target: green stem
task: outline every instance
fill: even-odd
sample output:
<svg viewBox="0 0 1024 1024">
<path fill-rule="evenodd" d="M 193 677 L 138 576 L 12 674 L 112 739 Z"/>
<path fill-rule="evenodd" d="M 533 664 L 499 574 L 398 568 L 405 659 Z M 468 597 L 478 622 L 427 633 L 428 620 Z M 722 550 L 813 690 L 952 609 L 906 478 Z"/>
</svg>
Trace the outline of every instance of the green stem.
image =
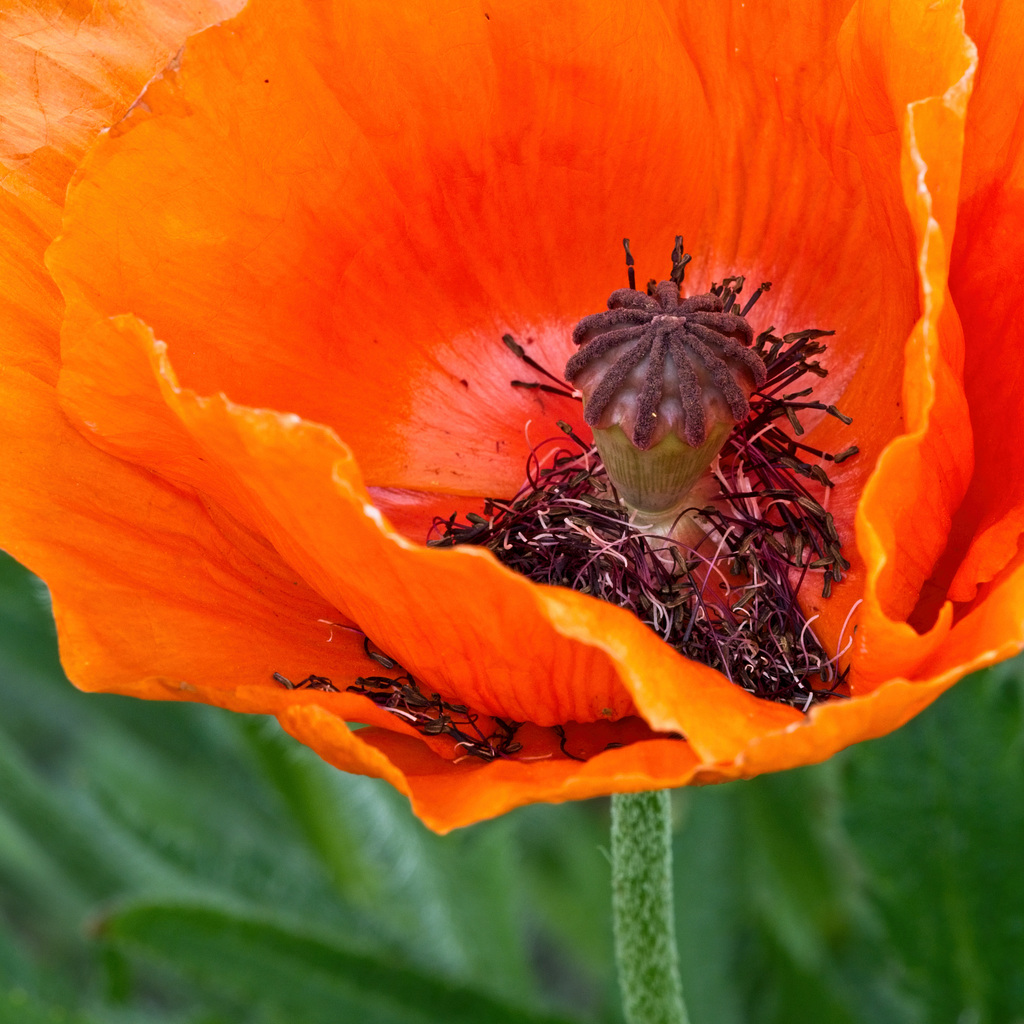
<svg viewBox="0 0 1024 1024">
<path fill-rule="evenodd" d="M 625 1018 L 628 1024 L 688 1024 L 679 974 L 673 903 L 670 807 L 668 791 L 612 795 L 612 893 L 616 957 Z"/>
</svg>

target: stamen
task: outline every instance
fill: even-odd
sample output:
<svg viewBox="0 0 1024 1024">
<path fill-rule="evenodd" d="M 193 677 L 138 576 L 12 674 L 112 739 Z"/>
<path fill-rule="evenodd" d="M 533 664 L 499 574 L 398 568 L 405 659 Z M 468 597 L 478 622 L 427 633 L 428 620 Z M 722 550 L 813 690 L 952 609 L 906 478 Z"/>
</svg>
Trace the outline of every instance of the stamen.
<svg viewBox="0 0 1024 1024">
<path fill-rule="evenodd" d="M 797 414 L 812 409 L 849 421 L 837 408 L 808 399 L 812 389 L 794 390 L 796 381 L 827 373 L 813 358 L 826 350 L 820 340 L 833 332 L 808 330 L 776 337 L 773 326 L 757 335 L 742 321 L 737 301 L 744 280 L 733 276 L 704 295 L 685 298 L 672 308 L 673 282 L 654 286 L 651 297 L 625 290 L 613 294 L 610 313 L 631 312 L 628 322 L 601 313 L 580 323 L 583 347 L 569 363 L 584 366 L 588 347 L 603 355 L 625 345 L 587 405 L 602 410 L 616 386 L 643 363 L 645 374 L 637 394 L 637 434 L 646 438 L 670 358 L 675 369 L 688 444 L 706 436 L 704 388 L 714 386 L 742 421 L 727 438 L 715 466 L 718 495 L 712 503 L 682 510 L 706 533 L 706 540 L 689 545 L 636 524 L 619 500 L 596 448 L 577 437 L 566 423 L 558 423 L 573 445 L 552 438 L 531 451 L 527 484 L 512 501 L 487 500 L 482 517 L 436 519 L 429 544 L 443 547 L 472 542 L 486 546 L 505 564 L 538 583 L 571 587 L 627 608 L 682 654 L 716 668 L 751 693 L 807 710 L 814 702 L 837 696 L 849 672 L 825 650 L 796 599 L 805 580 L 820 573 L 823 597 L 849 568 L 833 518 L 809 488 L 833 486 L 821 463 L 839 463 L 857 453 L 855 445 L 833 455 L 796 440 L 779 426 L 787 423 L 798 437 L 803 429 Z M 730 374 L 724 356 L 739 362 L 757 385 L 748 398 Z M 683 335 L 673 321 L 686 316 L 689 330 Z M 762 283 L 753 299 L 770 287 Z"/>
<path fill-rule="evenodd" d="M 740 316 L 746 317 L 749 312 L 763 293 L 767 292 L 771 286 L 771 282 L 763 282 L 755 291 L 741 311 Z"/>
<path fill-rule="evenodd" d="M 691 261 L 692 257 L 684 252 L 683 237 L 680 235 L 675 237 L 675 242 L 672 254 L 672 268 L 670 276 L 670 280 L 679 286 L 683 283 L 686 265 Z"/>
<path fill-rule="evenodd" d="M 510 334 L 504 334 L 502 338 L 503 343 L 522 361 L 536 371 L 547 377 L 557 385 L 559 394 L 565 392 L 564 381 L 548 371 L 544 367 L 529 356 Z M 530 386 L 520 382 L 518 386 Z"/>
<path fill-rule="evenodd" d="M 625 252 L 629 290 L 635 290 L 635 278 L 634 259 L 630 251 L 630 242 L 628 238 L 624 238 L 623 241 Z"/>
<path fill-rule="evenodd" d="M 423 694 L 414 678 L 393 659 L 371 648 L 369 638 L 364 638 L 364 648 L 368 657 L 387 670 L 402 670 L 398 677 L 376 676 L 359 677 L 344 691 L 359 694 L 411 725 L 422 734 L 428 736 L 444 735 L 453 738 L 456 747 L 464 750 L 466 754 L 487 761 L 513 755 L 523 748 L 514 736 L 522 723 L 481 716 L 464 706 L 444 701 L 436 692 L 428 698 Z M 333 693 L 342 692 L 328 677 L 311 675 L 296 684 L 280 673 L 274 672 L 273 679 L 288 689 L 312 689 Z M 480 727 L 484 720 L 494 727 L 487 733 Z"/>
</svg>

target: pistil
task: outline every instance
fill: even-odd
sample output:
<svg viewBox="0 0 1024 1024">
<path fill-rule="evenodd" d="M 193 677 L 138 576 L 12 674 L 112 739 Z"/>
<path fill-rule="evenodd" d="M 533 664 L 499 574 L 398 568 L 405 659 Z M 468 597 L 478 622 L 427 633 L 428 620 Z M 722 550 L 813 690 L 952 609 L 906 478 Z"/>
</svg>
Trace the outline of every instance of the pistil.
<svg viewBox="0 0 1024 1024">
<path fill-rule="evenodd" d="M 750 414 L 750 395 L 765 384 L 768 375 L 763 360 L 751 349 L 754 333 L 732 298 L 710 292 L 683 298 L 679 292 L 690 257 L 682 252 L 682 237 L 677 237 L 670 280 L 649 283 L 646 295 L 633 287 L 613 291 L 606 311 L 583 318 L 572 333 L 579 349 L 566 364 L 565 376 L 583 395 L 585 421 L 593 428 L 595 441 L 610 479 L 625 505 L 637 513 L 638 521 L 667 530 L 689 500 L 692 489 L 714 461 L 733 428 Z M 632 260 L 626 239 L 627 263 L 633 283 Z"/>
</svg>

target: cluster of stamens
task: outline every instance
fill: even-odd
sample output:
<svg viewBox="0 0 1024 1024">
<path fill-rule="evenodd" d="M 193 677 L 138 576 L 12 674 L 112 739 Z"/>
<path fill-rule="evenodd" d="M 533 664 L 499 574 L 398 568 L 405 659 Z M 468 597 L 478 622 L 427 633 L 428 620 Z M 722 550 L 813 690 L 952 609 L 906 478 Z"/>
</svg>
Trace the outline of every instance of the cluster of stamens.
<svg viewBox="0 0 1024 1024">
<path fill-rule="evenodd" d="M 677 651 L 714 668 L 758 697 L 801 707 L 842 694 L 848 670 L 839 664 L 849 645 L 829 655 L 797 599 L 805 580 L 820 572 L 822 598 L 850 567 L 833 517 L 811 489 L 834 486 L 823 464 L 838 464 L 857 454 L 856 444 L 834 454 L 804 444 L 802 414 L 817 411 L 851 423 L 836 407 L 816 400 L 806 378 L 828 375 L 814 358 L 826 350 L 820 339 L 834 332 L 812 329 L 776 336 L 771 325 L 755 336 L 745 316 L 771 284 L 761 283 L 742 308 L 737 301 L 744 277 L 729 277 L 705 294 L 682 298 L 679 292 L 688 258 L 677 236 L 669 281 L 649 281 L 646 294 L 636 290 L 630 243 L 624 239 L 629 287 L 611 293 L 607 310 L 582 319 L 571 336 L 580 349 L 566 363 L 565 377 L 577 390 L 573 393 L 508 335 L 502 340 L 520 360 L 553 383 L 512 380 L 511 385 L 584 402 L 584 419 L 594 430 L 593 445 L 558 422 L 576 448 L 529 456 L 526 486 L 510 500 L 488 499 L 483 513 L 435 519 L 428 545 L 484 545 L 504 564 L 540 584 L 565 586 L 629 609 Z M 518 722 L 490 719 L 424 691 L 407 672 L 395 678 L 369 675 L 344 688 L 401 718 L 424 736 L 449 736 L 460 754 L 490 760 L 519 753 Z M 281 686 L 339 692 L 330 679 L 312 674 L 297 684 L 275 672 Z M 367 655 L 388 669 L 401 667 L 367 643 Z M 696 531 L 676 532 L 680 523 L 694 524 Z M 845 636 L 855 603 L 840 633 Z"/>
<path fill-rule="evenodd" d="M 592 428 L 620 423 L 638 449 L 646 450 L 673 429 L 693 448 L 699 448 L 708 437 L 708 414 L 723 422 L 740 423 L 749 413 L 749 394 L 766 383 L 765 364 L 750 347 L 755 335 L 744 316 L 725 310 L 722 298 L 710 293 L 681 298 L 676 280 L 658 282 L 647 294 L 631 288 L 614 291 L 608 300 L 608 310 L 583 318 L 572 333 L 573 341 L 582 347 L 568 360 L 564 376 L 585 394 L 585 420 Z"/>
<path fill-rule="evenodd" d="M 514 736 L 522 723 L 480 715 L 463 705 L 447 702 L 437 693 L 425 694 L 414 677 L 403 669 L 398 662 L 373 648 L 368 638 L 364 637 L 364 649 L 368 657 L 386 670 L 400 670 L 398 677 L 376 675 L 360 676 L 344 688 L 344 692 L 358 694 L 401 719 L 425 736 L 447 736 L 454 742 L 462 757 L 474 757 L 486 761 L 513 755 L 522 748 Z M 329 693 L 343 692 L 329 677 L 311 674 L 296 684 L 279 672 L 274 672 L 273 679 L 288 690 L 314 690 Z"/>
</svg>

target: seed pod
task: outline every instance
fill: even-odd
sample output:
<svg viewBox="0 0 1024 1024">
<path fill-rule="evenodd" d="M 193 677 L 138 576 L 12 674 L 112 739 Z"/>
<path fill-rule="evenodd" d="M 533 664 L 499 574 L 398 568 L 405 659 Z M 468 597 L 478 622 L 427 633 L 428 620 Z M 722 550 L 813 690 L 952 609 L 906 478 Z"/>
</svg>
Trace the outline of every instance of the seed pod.
<svg viewBox="0 0 1024 1024">
<path fill-rule="evenodd" d="M 641 512 L 660 515 L 682 506 L 690 489 L 711 464 L 733 427 L 749 414 L 749 396 L 767 380 L 764 362 L 750 348 L 754 334 L 744 316 L 724 310 L 722 299 L 712 292 L 680 299 L 679 285 L 675 279 L 649 286 L 649 295 L 633 289 L 621 289 L 610 295 L 607 311 L 583 318 L 573 331 L 573 341 L 581 347 L 566 364 L 565 377 L 583 394 L 585 419 L 594 430 L 595 440 L 609 474 L 625 504 Z"/>
</svg>

